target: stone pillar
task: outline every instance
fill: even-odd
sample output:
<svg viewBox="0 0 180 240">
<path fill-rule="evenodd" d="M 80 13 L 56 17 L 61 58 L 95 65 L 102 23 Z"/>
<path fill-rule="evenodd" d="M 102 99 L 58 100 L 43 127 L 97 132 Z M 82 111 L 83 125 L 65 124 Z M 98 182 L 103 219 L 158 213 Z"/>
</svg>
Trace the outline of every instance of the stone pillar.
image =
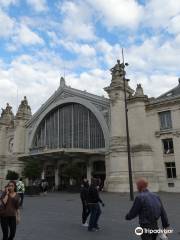
<svg viewBox="0 0 180 240">
<path fill-rule="evenodd" d="M 0 126 L 0 156 L 2 156 L 6 154 L 6 149 L 5 145 L 6 141 L 5 142 L 6 138 L 6 127 L 4 126 Z"/>
<path fill-rule="evenodd" d="M 112 77 L 111 83 L 109 87 L 105 88 L 105 90 L 108 94 L 110 99 L 111 125 L 110 130 L 110 147 L 109 151 L 106 156 L 106 175 L 107 173 L 105 185 L 108 191 L 121 192 L 128 192 L 129 190 L 128 166 L 127 144 L 126 129 L 125 114 L 124 91 L 124 82 L 123 77 L 125 74 L 124 68 L 124 64 L 123 64 L 118 60 L 116 65 L 111 69 Z M 127 98 L 134 91 L 129 87 L 127 79 L 125 85 L 127 94 Z"/>
<path fill-rule="evenodd" d="M 25 96 L 23 101 L 22 99 L 20 106 L 19 104 L 18 110 L 16 114 L 14 123 L 15 125 L 14 143 L 14 152 L 17 153 L 24 153 L 25 151 L 25 143 L 26 139 L 25 137 L 27 134 L 25 124 L 31 117 L 31 109 Z"/>
<path fill-rule="evenodd" d="M 14 143 L 13 152 L 16 153 L 24 153 L 25 151 L 25 121 L 21 120 L 16 120 L 15 123 L 15 128 L 14 139 Z"/>
<path fill-rule="evenodd" d="M 45 178 L 45 169 L 43 167 L 43 170 L 41 174 L 41 179 L 44 180 Z"/>
<path fill-rule="evenodd" d="M 92 167 L 92 163 L 89 161 L 88 160 L 87 167 L 87 178 L 90 184 L 91 180 L 91 179 L 92 175 L 91 177 Z"/>
<path fill-rule="evenodd" d="M 148 129 L 149 125 L 148 122 L 148 118 L 146 114 L 146 106 L 145 106 L 148 101 L 148 96 L 144 95 L 143 90 L 140 84 L 138 84 L 134 96 L 131 97 L 128 102 L 129 125 L 130 132 L 131 144 L 131 146 L 132 166 L 134 174 L 134 178 L 137 179 L 143 177 L 144 177 L 148 180 L 149 184 L 149 188 L 153 191 L 158 191 L 159 187 L 158 178 L 155 173 L 155 167 L 154 165 L 152 148 L 150 145 L 149 140 Z"/>
<path fill-rule="evenodd" d="M 58 165 L 55 169 L 55 189 L 57 190 L 59 186 L 60 182 L 59 181 L 59 170 Z"/>
</svg>

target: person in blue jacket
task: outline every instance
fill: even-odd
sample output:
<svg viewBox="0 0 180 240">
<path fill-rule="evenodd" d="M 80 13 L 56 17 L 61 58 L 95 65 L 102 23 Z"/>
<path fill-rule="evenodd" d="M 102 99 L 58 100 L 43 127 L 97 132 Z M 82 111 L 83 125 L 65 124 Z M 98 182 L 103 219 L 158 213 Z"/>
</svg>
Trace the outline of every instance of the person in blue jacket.
<svg viewBox="0 0 180 240">
<path fill-rule="evenodd" d="M 158 230 L 158 219 L 161 218 L 162 225 L 163 229 L 165 229 L 170 226 L 169 225 L 169 224 L 166 212 L 160 199 L 158 195 L 149 191 L 147 187 L 148 187 L 148 182 L 145 178 L 140 178 L 136 183 L 139 194 L 137 195 L 135 199 L 132 207 L 129 212 L 126 216 L 126 220 L 130 220 L 135 218 L 139 215 L 139 223 L 141 228 L 143 229 Z M 156 233 L 157 231 L 156 230 L 153 234 L 147 231 L 143 231 L 141 238 L 143 240 L 156 240 L 158 234 Z"/>
</svg>

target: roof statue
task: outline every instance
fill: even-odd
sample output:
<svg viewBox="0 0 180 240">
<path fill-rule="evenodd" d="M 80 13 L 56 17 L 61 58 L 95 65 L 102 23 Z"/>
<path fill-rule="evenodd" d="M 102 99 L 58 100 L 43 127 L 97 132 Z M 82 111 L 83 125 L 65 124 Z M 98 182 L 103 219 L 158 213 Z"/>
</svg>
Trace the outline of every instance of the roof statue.
<svg viewBox="0 0 180 240">
<path fill-rule="evenodd" d="M 1 108 L 2 110 L 0 121 L 0 122 L 5 124 L 9 124 L 13 121 L 14 117 L 12 110 L 12 108 L 9 104 L 8 102 L 5 109 Z"/>
<path fill-rule="evenodd" d="M 24 96 L 24 98 L 21 102 L 21 103 L 18 108 L 17 114 L 16 115 L 16 119 L 19 119 L 26 120 L 30 119 L 32 115 L 31 113 L 31 109 L 29 105 L 28 106 L 28 102 L 26 96 Z"/>
<path fill-rule="evenodd" d="M 123 75 L 124 77 L 126 73 L 124 69 L 125 67 L 124 63 L 120 63 L 120 60 L 117 60 L 117 64 L 110 70 L 112 75 L 112 81 L 114 80 L 118 80 L 116 79 L 121 78 L 123 81 Z"/>
<path fill-rule="evenodd" d="M 141 85 L 141 84 L 137 84 L 136 91 L 134 96 L 139 97 L 145 96 L 144 95 L 143 89 Z"/>
<path fill-rule="evenodd" d="M 60 80 L 60 87 L 62 87 L 63 88 L 66 84 L 64 77 L 61 77 Z"/>
</svg>

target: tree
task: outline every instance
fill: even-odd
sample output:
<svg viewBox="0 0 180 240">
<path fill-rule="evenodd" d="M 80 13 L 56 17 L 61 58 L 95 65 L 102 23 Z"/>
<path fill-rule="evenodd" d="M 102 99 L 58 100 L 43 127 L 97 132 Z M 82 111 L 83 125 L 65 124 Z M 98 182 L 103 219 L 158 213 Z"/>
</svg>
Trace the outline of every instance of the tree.
<svg viewBox="0 0 180 240">
<path fill-rule="evenodd" d="M 83 167 L 79 164 L 77 163 L 69 162 L 64 168 L 63 172 L 65 176 L 66 175 L 70 180 L 71 178 L 76 180 L 76 181 L 78 185 L 81 181 L 84 171 Z"/>
<path fill-rule="evenodd" d="M 19 174 L 18 173 L 14 171 L 8 170 L 6 177 L 6 180 L 17 180 L 19 178 Z"/>
<path fill-rule="evenodd" d="M 42 168 L 39 162 L 34 160 L 27 160 L 25 163 L 24 167 L 23 174 L 24 177 L 29 179 L 30 180 L 35 180 L 41 177 Z"/>
</svg>

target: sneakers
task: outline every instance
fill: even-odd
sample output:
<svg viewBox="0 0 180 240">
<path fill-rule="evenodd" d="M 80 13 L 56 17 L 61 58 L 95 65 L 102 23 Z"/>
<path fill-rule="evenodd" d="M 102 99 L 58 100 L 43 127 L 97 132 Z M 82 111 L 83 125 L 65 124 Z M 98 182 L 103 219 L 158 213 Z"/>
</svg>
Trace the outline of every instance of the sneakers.
<svg viewBox="0 0 180 240">
<path fill-rule="evenodd" d="M 97 230 L 94 228 L 88 228 L 88 231 L 91 232 L 95 232 Z"/>
<path fill-rule="evenodd" d="M 94 228 L 88 228 L 88 231 L 93 232 L 99 231 L 100 229 L 100 227 L 98 226 Z"/>
<path fill-rule="evenodd" d="M 99 231 L 100 229 L 100 227 L 98 226 L 94 228 L 96 229 L 94 230 Z"/>
<path fill-rule="evenodd" d="M 81 225 L 84 227 L 88 227 L 89 226 L 87 222 Z"/>
</svg>

